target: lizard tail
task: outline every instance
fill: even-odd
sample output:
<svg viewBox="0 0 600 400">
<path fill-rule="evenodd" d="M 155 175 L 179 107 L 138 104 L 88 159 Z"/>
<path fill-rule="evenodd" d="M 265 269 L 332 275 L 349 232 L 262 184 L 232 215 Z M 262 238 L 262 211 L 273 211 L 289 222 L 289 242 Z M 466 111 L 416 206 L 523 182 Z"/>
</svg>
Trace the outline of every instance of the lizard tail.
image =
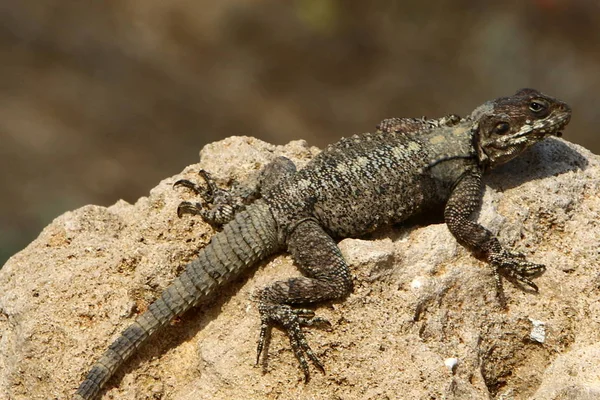
<svg viewBox="0 0 600 400">
<path fill-rule="evenodd" d="M 74 397 L 75 400 L 93 400 L 111 376 L 133 353 L 136 349 L 161 327 L 167 324 L 176 316 L 180 315 L 207 298 L 227 282 L 240 275 L 242 271 L 276 251 L 279 246 L 276 223 L 268 207 L 262 201 L 257 201 L 243 212 L 238 213 L 235 218 L 222 229 L 200 253 L 197 259 L 190 262 L 180 276 L 165 289 L 157 300 L 127 328 L 121 334 L 108 348 L 101 357 L 93 366 L 79 387 Z"/>
</svg>

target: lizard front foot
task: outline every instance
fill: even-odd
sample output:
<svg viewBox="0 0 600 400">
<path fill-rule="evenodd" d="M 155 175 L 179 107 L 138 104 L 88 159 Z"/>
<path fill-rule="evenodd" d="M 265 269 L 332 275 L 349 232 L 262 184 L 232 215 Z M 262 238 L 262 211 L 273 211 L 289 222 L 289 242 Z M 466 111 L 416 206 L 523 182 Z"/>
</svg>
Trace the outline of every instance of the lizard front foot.
<svg viewBox="0 0 600 400">
<path fill-rule="evenodd" d="M 502 306 L 505 307 L 506 303 L 502 285 L 501 277 L 504 277 L 516 285 L 522 284 L 530 287 L 533 291 L 538 292 L 539 288 L 530 278 L 536 277 L 544 273 L 546 269 L 545 265 L 533 263 L 526 260 L 524 255 L 503 250 L 501 252 L 495 253 L 490 255 L 489 260 L 493 268 L 497 287 L 497 294 Z"/>
<path fill-rule="evenodd" d="M 268 334 L 274 323 L 281 326 L 288 336 L 292 350 L 299 363 L 304 375 L 305 383 L 310 379 L 307 357 L 314 363 L 321 372 L 325 372 L 324 365 L 314 353 L 307 341 L 301 327 L 305 326 L 324 325 L 331 328 L 331 324 L 325 319 L 320 317 L 316 317 L 313 311 L 309 309 L 295 309 L 287 305 L 271 304 L 261 302 L 259 309 L 261 317 L 261 326 L 257 350 L 257 364 L 259 363 L 261 354 L 266 343 Z"/>
</svg>

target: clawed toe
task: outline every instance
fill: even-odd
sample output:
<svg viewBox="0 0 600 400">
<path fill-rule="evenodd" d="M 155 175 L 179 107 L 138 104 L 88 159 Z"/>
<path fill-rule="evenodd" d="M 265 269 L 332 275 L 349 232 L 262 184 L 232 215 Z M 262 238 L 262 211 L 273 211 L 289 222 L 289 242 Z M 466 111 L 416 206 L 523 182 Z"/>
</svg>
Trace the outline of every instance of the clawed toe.
<svg viewBox="0 0 600 400">
<path fill-rule="evenodd" d="M 495 255 L 492 261 L 497 290 L 497 296 L 502 307 L 506 307 L 506 300 L 503 289 L 502 278 L 506 278 L 510 282 L 524 290 L 528 289 L 534 292 L 539 292 L 539 288 L 531 279 L 539 276 L 544 273 L 546 269 L 545 265 L 528 262 L 524 255 L 517 253 L 504 251 Z"/>
<path fill-rule="evenodd" d="M 307 326 L 323 325 L 331 328 L 330 322 L 327 319 L 319 317 L 315 317 L 314 311 L 306 309 L 294 309 L 285 305 L 274 306 L 264 307 L 261 312 L 263 314 L 259 339 L 257 350 L 257 364 L 259 363 L 261 354 L 267 340 L 267 334 L 273 324 L 278 324 L 286 333 L 290 341 L 290 345 L 294 354 L 298 360 L 303 373 L 305 382 L 309 381 L 310 375 L 307 358 L 324 374 L 325 370 L 324 365 L 314 353 L 307 341 L 304 333 L 300 327 Z"/>
<path fill-rule="evenodd" d="M 535 277 L 539 276 L 545 272 L 546 270 L 546 266 L 542 264 L 538 264 L 527 262 L 523 263 L 522 264 L 520 270 L 520 274 L 527 277 Z"/>
<path fill-rule="evenodd" d="M 524 258 L 519 258 L 518 261 L 509 267 L 501 268 L 500 273 L 513 283 L 523 284 L 529 287 L 536 292 L 539 291 L 538 287 L 530 278 L 536 277 L 542 274 L 546 269 L 545 265 L 527 262 Z"/>
<path fill-rule="evenodd" d="M 298 317 L 298 323 L 302 326 L 317 326 L 324 327 L 328 329 L 332 327 L 332 325 L 326 318 L 320 317 L 315 316 L 314 310 L 304 309 L 294 309 L 293 311 Z"/>
<path fill-rule="evenodd" d="M 177 210 L 177 214 L 179 218 L 181 218 L 183 214 L 201 215 L 202 213 L 202 205 L 199 203 L 193 203 L 185 201 L 179 204 Z"/>
<path fill-rule="evenodd" d="M 198 184 L 186 179 L 182 179 L 177 181 L 173 184 L 173 187 L 181 186 L 191 190 L 197 195 L 201 196 L 205 202 L 209 203 L 213 202 L 215 192 L 220 190 L 215 183 L 211 176 L 204 170 L 200 170 L 199 174 L 205 183 L 206 187 L 201 186 Z"/>
<path fill-rule="evenodd" d="M 202 188 L 197 184 L 189 180 L 185 179 L 183 179 L 176 181 L 173 185 L 173 187 L 181 186 L 191 190 L 196 194 L 199 195 L 205 190 Z"/>
</svg>

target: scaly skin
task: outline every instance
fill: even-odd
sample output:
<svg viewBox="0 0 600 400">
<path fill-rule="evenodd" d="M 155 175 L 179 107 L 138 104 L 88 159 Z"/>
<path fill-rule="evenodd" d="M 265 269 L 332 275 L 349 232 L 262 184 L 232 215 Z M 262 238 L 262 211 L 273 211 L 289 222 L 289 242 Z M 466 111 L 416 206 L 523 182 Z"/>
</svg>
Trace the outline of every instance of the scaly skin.
<svg viewBox="0 0 600 400">
<path fill-rule="evenodd" d="M 289 160 L 279 158 L 265 169 L 275 178 L 263 178 L 262 199 L 235 215 L 242 202 L 228 203 L 231 198 L 212 185 L 208 176 L 203 176 L 209 185 L 207 194 L 216 200 L 212 210 L 205 210 L 201 204 L 183 203 L 178 211 L 198 214 L 219 224 L 225 223 L 224 228 L 149 309 L 114 342 L 92 369 L 80 387 L 75 399 L 94 399 L 108 379 L 136 348 L 161 326 L 209 296 L 213 291 L 268 255 L 286 246 L 304 275 L 276 282 L 262 290 L 259 304 L 261 327 L 257 354 L 259 358 L 271 326 L 277 325 L 284 329 L 307 380 L 309 376 L 308 358 L 321 370 L 324 366 L 309 347 L 301 327 L 326 322 L 311 311 L 296 306 L 345 297 L 352 289 L 351 275 L 334 239 L 358 236 L 434 208 L 442 209 L 449 229 L 459 242 L 487 261 L 492 266 L 500 303 L 505 303 L 502 287 L 502 276 L 538 290 L 531 279 L 544 271 L 544 266 L 528 262 L 524 258 L 505 249 L 491 232 L 471 219 L 472 215 L 479 207 L 482 195 L 481 178 L 484 172 L 508 161 L 547 136 L 559 134 L 569 121 L 571 112 L 567 104 L 530 89 L 524 89 L 513 95 L 485 103 L 464 118 L 451 115 L 437 119 L 394 118 L 382 121 L 376 133 L 352 136 L 328 147 L 297 173 Z M 200 193 L 199 187 L 188 181 L 180 181 L 184 185 Z"/>
</svg>

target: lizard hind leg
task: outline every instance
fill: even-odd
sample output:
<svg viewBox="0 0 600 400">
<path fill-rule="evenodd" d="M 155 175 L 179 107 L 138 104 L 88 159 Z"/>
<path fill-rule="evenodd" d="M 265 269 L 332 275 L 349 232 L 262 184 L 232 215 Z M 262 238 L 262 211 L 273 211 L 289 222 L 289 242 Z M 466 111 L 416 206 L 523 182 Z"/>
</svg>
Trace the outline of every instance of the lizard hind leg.
<svg viewBox="0 0 600 400">
<path fill-rule="evenodd" d="M 261 328 L 257 351 L 257 361 L 258 363 L 271 326 L 276 325 L 282 328 L 288 336 L 292 350 L 299 362 L 306 381 L 310 378 L 307 357 L 323 372 L 324 367 L 307 342 L 302 327 L 320 324 L 329 324 L 325 319 L 315 316 L 313 311 L 294 307 L 299 305 L 341 298 L 349 294 L 352 289 L 352 282 L 349 269 L 333 239 L 314 221 L 307 220 L 300 223 L 291 234 L 288 240 L 288 248 L 299 268 L 306 276 L 296 277 L 283 281 L 278 281 L 263 289 L 260 294 L 259 310 L 261 315 Z"/>
</svg>

